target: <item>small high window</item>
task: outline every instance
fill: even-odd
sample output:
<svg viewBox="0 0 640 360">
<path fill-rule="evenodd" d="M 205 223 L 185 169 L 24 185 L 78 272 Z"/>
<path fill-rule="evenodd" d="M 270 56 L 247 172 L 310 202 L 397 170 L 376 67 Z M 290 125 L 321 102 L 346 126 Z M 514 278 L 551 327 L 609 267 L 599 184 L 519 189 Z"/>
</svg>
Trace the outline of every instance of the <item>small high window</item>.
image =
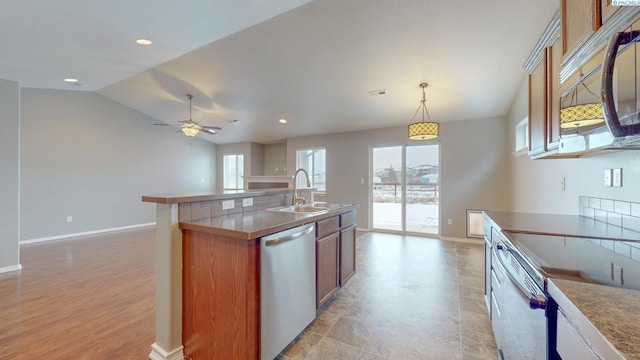
<svg viewBox="0 0 640 360">
<path fill-rule="evenodd" d="M 516 124 L 515 131 L 515 142 L 514 155 L 518 156 L 527 152 L 528 151 L 529 139 L 528 116 Z"/>
</svg>

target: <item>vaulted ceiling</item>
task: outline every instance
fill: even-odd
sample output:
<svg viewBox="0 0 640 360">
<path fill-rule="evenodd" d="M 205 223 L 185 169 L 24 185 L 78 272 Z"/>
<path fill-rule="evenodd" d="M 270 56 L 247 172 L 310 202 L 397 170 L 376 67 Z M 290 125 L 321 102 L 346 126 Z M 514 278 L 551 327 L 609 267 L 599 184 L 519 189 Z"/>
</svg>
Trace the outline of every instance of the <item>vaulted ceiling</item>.
<svg viewBox="0 0 640 360">
<path fill-rule="evenodd" d="M 419 82 L 428 82 L 427 107 L 432 120 L 439 122 L 505 116 L 524 74 L 522 65 L 557 8 L 558 0 L 487 0 L 483 1 L 415 0 L 195 0 L 180 2 L 167 0 L 97 1 L 69 0 L 47 1 L 23 0 L 0 0 L 0 78 L 17 81 L 24 87 L 94 91 L 166 123 L 174 124 L 189 117 L 187 93 L 193 95 L 193 119 L 201 124 L 222 127 L 217 135 L 198 135 L 204 139 L 220 144 L 249 141 L 268 143 L 296 136 L 408 125 L 422 97 Z M 149 47 L 135 44 L 136 38 L 148 38 L 154 42 Z M 62 82 L 67 77 L 78 78 L 79 85 Z M 283 125 L 278 122 L 282 117 L 289 122 Z M 149 131 L 162 131 L 156 126 Z"/>
</svg>

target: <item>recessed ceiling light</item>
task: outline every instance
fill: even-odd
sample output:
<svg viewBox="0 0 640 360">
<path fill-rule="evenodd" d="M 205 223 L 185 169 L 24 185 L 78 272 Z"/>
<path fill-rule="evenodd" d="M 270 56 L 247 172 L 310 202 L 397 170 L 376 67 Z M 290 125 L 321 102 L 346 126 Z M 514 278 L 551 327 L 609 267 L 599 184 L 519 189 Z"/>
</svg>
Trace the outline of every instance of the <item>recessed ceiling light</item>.
<svg viewBox="0 0 640 360">
<path fill-rule="evenodd" d="M 68 83 L 76 83 L 80 80 L 73 78 L 65 78 L 64 81 Z"/>
<path fill-rule="evenodd" d="M 152 41 L 147 39 L 141 38 L 136 40 L 136 43 L 140 45 L 151 45 L 152 43 Z"/>
<path fill-rule="evenodd" d="M 281 119 L 278 121 L 282 124 L 286 124 L 287 122 L 287 120 L 285 119 Z"/>
</svg>

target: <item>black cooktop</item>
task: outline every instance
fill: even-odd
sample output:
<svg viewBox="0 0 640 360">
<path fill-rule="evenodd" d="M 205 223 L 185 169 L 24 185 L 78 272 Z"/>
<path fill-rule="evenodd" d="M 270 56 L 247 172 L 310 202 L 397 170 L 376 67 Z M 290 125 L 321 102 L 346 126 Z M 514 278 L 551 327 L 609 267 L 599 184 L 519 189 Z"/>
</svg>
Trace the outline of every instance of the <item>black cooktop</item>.
<svg viewBox="0 0 640 360">
<path fill-rule="evenodd" d="M 511 233 L 507 233 L 509 239 L 532 265 L 545 277 L 562 278 L 579 281 L 589 282 L 611 286 L 640 290 L 640 242 L 593 239 L 573 237 Z M 546 282 L 543 287 L 546 292 Z M 537 274 L 531 274 L 535 278 Z"/>
</svg>

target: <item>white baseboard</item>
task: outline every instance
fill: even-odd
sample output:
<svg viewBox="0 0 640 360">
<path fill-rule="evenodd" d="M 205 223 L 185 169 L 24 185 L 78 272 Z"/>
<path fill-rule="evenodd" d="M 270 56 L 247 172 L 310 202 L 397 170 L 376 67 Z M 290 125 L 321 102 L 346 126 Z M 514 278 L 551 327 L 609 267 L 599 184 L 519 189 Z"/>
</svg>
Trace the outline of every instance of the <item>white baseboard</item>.
<svg viewBox="0 0 640 360">
<path fill-rule="evenodd" d="M 155 222 L 151 223 L 139 224 L 120 227 L 104 229 L 97 230 L 78 233 L 69 234 L 40 238 L 25 240 L 20 241 L 19 244 L 22 245 L 55 240 L 70 238 L 105 233 L 134 229 L 155 226 Z"/>
<path fill-rule="evenodd" d="M 17 271 L 21 270 L 22 268 L 21 264 L 16 264 L 18 265 L 14 265 L 0 268 L 0 273 L 4 273 L 8 272 Z"/>
<path fill-rule="evenodd" d="M 462 238 L 450 237 L 440 236 L 440 240 L 459 242 L 475 244 L 483 244 L 484 240 L 483 239 L 469 238 Z"/>
<path fill-rule="evenodd" d="M 169 352 L 168 352 L 155 343 L 151 345 L 151 352 L 149 355 L 149 359 L 154 360 L 184 360 L 183 345 Z"/>
</svg>

